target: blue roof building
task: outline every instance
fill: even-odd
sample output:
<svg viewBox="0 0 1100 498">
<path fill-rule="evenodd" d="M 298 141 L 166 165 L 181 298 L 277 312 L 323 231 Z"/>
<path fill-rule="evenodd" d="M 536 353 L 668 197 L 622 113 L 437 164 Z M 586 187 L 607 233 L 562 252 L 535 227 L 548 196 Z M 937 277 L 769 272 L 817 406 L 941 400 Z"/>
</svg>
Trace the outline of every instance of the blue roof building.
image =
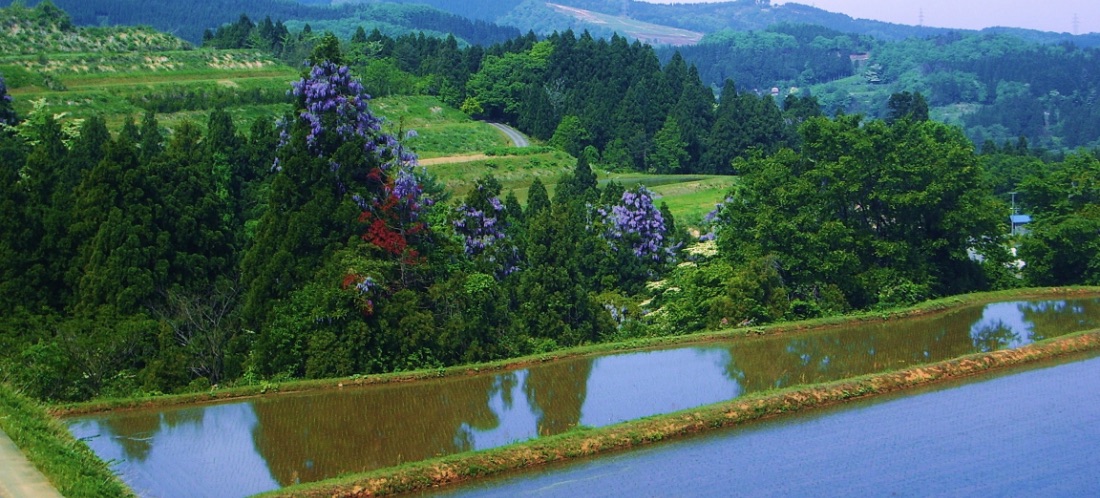
<svg viewBox="0 0 1100 498">
<path fill-rule="evenodd" d="M 1014 215 L 1010 215 L 1011 227 L 1011 235 L 1027 234 L 1027 229 L 1023 227 L 1032 221 L 1031 215 L 1021 214 L 1016 214 Z"/>
</svg>

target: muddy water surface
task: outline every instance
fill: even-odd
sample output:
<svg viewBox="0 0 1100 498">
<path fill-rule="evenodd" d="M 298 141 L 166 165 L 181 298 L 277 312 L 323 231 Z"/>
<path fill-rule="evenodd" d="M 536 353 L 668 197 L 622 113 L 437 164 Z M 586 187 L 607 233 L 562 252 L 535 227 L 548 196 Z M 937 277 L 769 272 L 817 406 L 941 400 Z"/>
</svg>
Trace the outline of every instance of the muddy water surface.
<svg viewBox="0 0 1100 498">
<path fill-rule="evenodd" d="M 579 425 L 594 427 L 714 403 L 764 389 L 825 381 L 957 357 L 969 353 L 1013 347 L 1075 331 L 1100 327 L 1100 298 L 1001 303 L 965 308 L 945 314 L 812 332 L 698 346 L 558 361 L 515 371 L 421 382 L 268 397 L 205 406 L 122 412 L 68 420 L 73 435 L 85 439 L 99 456 L 112 462 L 125 481 L 144 496 L 242 496 L 296 483 L 314 481 L 468 450 L 483 449 L 565 431 Z"/>
</svg>

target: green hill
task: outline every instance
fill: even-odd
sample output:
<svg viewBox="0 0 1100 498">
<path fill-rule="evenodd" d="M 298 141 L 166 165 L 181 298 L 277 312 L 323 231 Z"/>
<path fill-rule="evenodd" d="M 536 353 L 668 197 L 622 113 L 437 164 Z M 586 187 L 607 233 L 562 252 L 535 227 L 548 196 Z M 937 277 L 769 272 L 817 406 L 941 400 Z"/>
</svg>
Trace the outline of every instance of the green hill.
<svg viewBox="0 0 1100 498">
<path fill-rule="evenodd" d="M 42 2 L 32 9 L 16 5 L 0 11 L 0 52 L 7 55 L 67 52 L 115 52 L 181 50 L 191 47 L 189 43 L 176 37 L 145 27 L 79 28 L 74 25 L 69 15 L 49 2 Z"/>
</svg>

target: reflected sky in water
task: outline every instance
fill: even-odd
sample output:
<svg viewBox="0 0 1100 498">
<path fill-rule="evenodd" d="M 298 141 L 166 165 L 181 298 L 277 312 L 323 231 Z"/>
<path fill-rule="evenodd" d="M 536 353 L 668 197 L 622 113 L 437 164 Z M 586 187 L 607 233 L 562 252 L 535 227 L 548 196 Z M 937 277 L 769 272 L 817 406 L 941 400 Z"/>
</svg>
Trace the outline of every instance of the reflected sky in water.
<svg viewBox="0 0 1100 498">
<path fill-rule="evenodd" d="M 301 482 L 308 482 L 466 451 L 496 447 L 585 426 L 596 427 L 718 402 L 756 391 L 826 381 L 957 357 L 970 353 L 1017 346 L 1079 330 L 1100 327 L 1100 299 L 999 303 L 903 320 L 867 323 L 820 331 L 739 340 L 735 342 L 547 362 L 521 370 L 418 382 L 265 397 L 216 405 L 123 412 L 69 420 L 70 429 L 119 472 L 124 480 L 143 496 L 243 496 Z"/>
<path fill-rule="evenodd" d="M 160 414 L 132 413 L 105 416 L 98 419 L 82 419 L 71 422 L 69 427 L 74 436 L 85 441 L 101 459 L 112 463 L 115 470 L 134 491 L 143 496 L 240 497 L 280 487 L 269 472 L 263 457 L 253 445 L 252 432 L 259 422 L 249 402 L 166 411 Z"/>
</svg>

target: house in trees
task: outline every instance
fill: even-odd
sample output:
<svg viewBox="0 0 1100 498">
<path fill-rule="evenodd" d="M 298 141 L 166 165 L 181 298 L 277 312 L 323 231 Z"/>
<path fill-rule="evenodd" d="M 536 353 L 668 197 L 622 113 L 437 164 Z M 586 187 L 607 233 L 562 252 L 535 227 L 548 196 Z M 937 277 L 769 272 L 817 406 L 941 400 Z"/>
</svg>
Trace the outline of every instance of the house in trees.
<svg viewBox="0 0 1100 498">
<path fill-rule="evenodd" d="M 1022 235 L 1027 233 L 1028 231 L 1025 225 L 1029 224 L 1032 220 L 1030 215 L 1022 214 L 1014 214 L 1010 215 L 1011 229 L 1011 235 Z"/>
</svg>

